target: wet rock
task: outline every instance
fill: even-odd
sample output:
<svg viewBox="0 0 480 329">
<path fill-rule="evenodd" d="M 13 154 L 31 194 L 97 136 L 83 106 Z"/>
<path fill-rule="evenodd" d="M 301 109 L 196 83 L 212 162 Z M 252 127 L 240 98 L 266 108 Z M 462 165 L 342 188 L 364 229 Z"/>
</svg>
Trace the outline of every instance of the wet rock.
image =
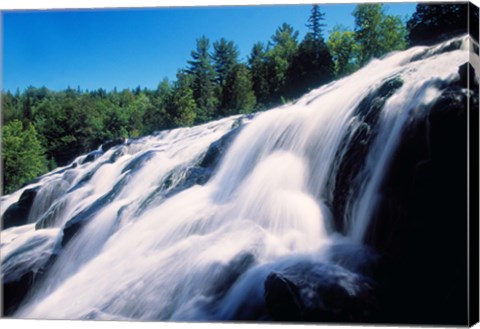
<svg viewBox="0 0 480 329">
<path fill-rule="evenodd" d="M 357 178 L 363 167 L 370 147 L 378 131 L 377 125 L 381 111 L 386 102 L 403 84 L 403 81 L 397 76 L 387 80 L 378 88 L 372 92 L 360 102 L 353 114 L 353 119 L 336 153 L 326 191 L 331 191 L 331 194 L 326 196 L 327 202 L 331 207 L 334 220 L 333 229 L 338 232 L 345 233 L 345 222 L 347 217 L 349 217 L 350 202 L 355 199 L 359 192 L 360 188 Z"/>
<path fill-rule="evenodd" d="M 3 315 L 9 316 L 14 313 L 35 284 L 43 279 L 46 272 L 54 262 L 56 256 L 55 251 L 57 229 L 46 232 L 36 233 L 23 241 L 12 251 L 6 252 L 2 248 L 2 275 L 3 297 Z M 22 240 L 22 235 L 17 238 Z M 14 243 L 19 243 L 15 240 Z"/>
<path fill-rule="evenodd" d="M 40 188 L 41 187 L 34 187 L 36 188 L 27 189 L 23 192 L 17 202 L 9 206 L 5 212 L 2 217 L 3 230 L 11 227 L 23 225 L 27 223 L 30 211 L 36 196 Z"/>
<path fill-rule="evenodd" d="M 235 257 L 226 265 L 222 265 L 221 270 L 217 276 L 216 284 L 209 293 L 215 296 L 215 299 L 219 299 L 225 295 L 238 279 L 239 277 L 255 264 L 255 258 L 253 254 L 247 252 L 241 253 Z"/>
<path fill-rule="evenodd" d="M 128 171 L 135 172 L 139 170 L 141 168 L 151 159 L 158 153 L 155 151 L 150 150 L 136 157 L 129 162 L 122 170 L 122 174 Z"/>
<path fill-rule="evenodd" d="M 467 319 L 467 245 L 466 241 L 467 227 L 467 185 L 468 181 L 467 168 L 467 138 L 468 110 L 471 118 L 476 117 L 478 122 L 478 109 L 479 103 L 478 86 L 467 86 L 467 75 L 472 72 L 470 64 L 459 66 L 459 79 L 444 88 L 439 98 L 428 108 L 419 108 L 402 133 L 402 139 L 394 155 L 379 192 L 381 199 L 368 228 L 365 243 L 376 250 L 380 256 L 377 275 L 381 298 L 378 322 L 387 323 L 406 323 L 438 325 L 467 325 Z"/>
<path fill-rule="evenodd" d="M 237 126 L 218 140 L 212 143 L 205 154 L 203 159 L 199 165 L 200 167 L 207 168 L 212 168 L 216 167 L 237 135 L 239 134 L 242 126 L 239 122 Z"/>
<path fill-rule="evenodd" d="M 82 162 L 82 164 L 83 164 L 94 161 L 95 160 L 102 155 L 103 155 L 103 153 L 102 151 L 96 150 L 97 151 L 90 152 L 85 158 Z"/>
<path fill-rule="evenodd" d="M 268 275 L 265 281 L 265 302 L 268 310 L 273 320 L 294 322 L 301 321 L 328 322 L 364 322 L 370 320 L 376 304 L 374 293 L 374 284 L 367 278 L 349 271 L 339 266 L 319 263 L 302 262 L 279 272 L 273 272 Z"/>
<path fill-rule="evenodd" d="M 81 211 L 72 218 L 66 222 L 63 228 L 63 237 L 61 242 L 61 246 L 65 247 L 68 242 L 81 231 L 82 228 L 104 207 L 113 201 L 127 183 L 131 177 L 127 176 L 117 182 L 111 191 L 110 191 L 95 201 L 85 209 Z"/>
<path fill-rule="evenodd" d="M 106 142 L 101 145 L 101 151 L 105 152 L 115 146 L 120 145 L 125 143 L 125 139 L 123 138 L 115 138 L 117 139 L 110 140 Z"/>
</svg>

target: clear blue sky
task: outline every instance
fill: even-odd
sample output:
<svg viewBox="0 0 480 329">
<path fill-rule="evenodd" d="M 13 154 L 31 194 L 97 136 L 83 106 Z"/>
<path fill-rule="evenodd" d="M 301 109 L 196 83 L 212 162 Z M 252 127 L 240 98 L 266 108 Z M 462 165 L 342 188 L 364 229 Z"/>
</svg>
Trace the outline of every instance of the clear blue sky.
<svg viewBox="0 0 480 329">
<path fill-rule="evenodd" d="M 300 32 L 300 40 L 306 31 L 305 24 L 311 9 L 309 5 L 275 6 L 199 7 L 181 8 L 85 10 L 43 11 L 3 11 L 3 67 L 2 86 L 4 90 L 22 90 L 31 85 L 37 87 L 45 86 L 54 90 L 62 90 L 68 86 L 91 90 L 99 88 L 112 89 L 134 88 L 138 85 L 154 89 L 164 77 L 174 80 L 177 69 L 185 67 L 198 37 L 206 35 L 212 42 L 222 37 L 235 41 L 240 51 L 241 58 L 246 59 L 254 42 L 262 41 L 266 43 L 279 25 L 286 21 Z M 338 23 L 353 28 L 352 12 L 355 4 L 325 4 L 320 7 L 325 14 L 326 32 Z M 411 15 L 415 9 L 415 3 L 387 3 L 386 8 L 387 13 L 402 16 Z"/>
</svg>

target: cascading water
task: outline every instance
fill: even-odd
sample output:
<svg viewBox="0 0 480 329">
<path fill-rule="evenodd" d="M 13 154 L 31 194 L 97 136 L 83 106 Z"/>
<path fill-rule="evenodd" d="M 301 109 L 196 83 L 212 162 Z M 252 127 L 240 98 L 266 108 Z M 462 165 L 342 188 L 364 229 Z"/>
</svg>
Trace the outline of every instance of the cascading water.
<svg viewBox="0 0 480 329">
<path fill-rule="evenodd" d="M 16 192 L 1 198 L 5 226 L 7 208 L 15 206 L 24 191 L 35 190 L 36 196 L 22 225 L 13 225 L 3 230 L 1 248 L 5 283 L 18 281 L 26 273 L 40 274 L 13 315 L 20 318 L 179 320 L 271 319 L 272 308 L 265 304 L 276 294 L 267 287 L 291 275 L 300 264 L 327 264 L 314 267 L 312 277 L 334 276 L 347 278 L 352 286 L 340 283 L 353 297 L 368 284 L 352 271 L 340 272 L 339 262 L 334 265 L 327 251 L 342 243 L 349 242 L 360 249 L 379 199 L 379 187 L 400 140 L 405 126 L 419 108 L 427 110 L 440 94 L 442 85 L 459 79 L 457 68 L 469 60 L 469 37 L 463 37 L 431 48 L 417 47 L 376 60 L 352 75 L 311 92 L 295 102 L 251 117 L 235 116 L 192 128 L 181 128 L 138 139 L 76 159 L 72 165 L 58 169 Z M 344 159 L 351 145 L 365 145 L 355 179 L 350 182 L 357 192 L 348 191 L 340 198 L 336 196 Z M 286 273 L 282 279 L 272 273 Z M 378 114 L 370 111 L 378 105 Z M 374 98 L 377 105 L 367 102 Z"/>
</svg>

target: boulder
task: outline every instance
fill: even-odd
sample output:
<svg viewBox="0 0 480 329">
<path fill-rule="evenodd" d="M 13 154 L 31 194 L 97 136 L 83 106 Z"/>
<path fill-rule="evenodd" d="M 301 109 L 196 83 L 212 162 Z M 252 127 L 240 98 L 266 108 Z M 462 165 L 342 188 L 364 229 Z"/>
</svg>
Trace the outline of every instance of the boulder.
<svg viewBox="0 0 480 329">
<path fill-rule="evenodd" d="M 1 264 L 2 270 L 3 304 L 3 315 L 9 316 L 13 314 L 35 284 L 44 278 L 45 274 L 52 266 L 56 258 L 56 245 L 58 229 L 54 229 L 30 232 L 25 232 L 23 228 L 18 228 L 20 231 L 16 232 L 17 229 L 7 232 L 2 250 L 2 260 Z M 9 235 L 19 235 L 13 240 Z"/>
<path fill-rule="evenodd" d="M 90 153 L 86 156 L 82 162 L 82 164 L 83 164 L 94 161 L 95 160 L 99 157 L 104 154 L 104 152 L 99 150 L 98 150 L 90 152 Z"/>
<path fill-rule="evenodd" d="M 479 96 L 477 85 L 467 85 L 467 73 L 473 74 L 470 64 L 459 66 L 459 79 L 452 83 L 443 85 L 441 96 L 428 108 L 419 107 L 402 132 L 402 138 L 381 185 L 379 193 L 381 200 L 370 222 L 364 242 L 380 254 L 376 276 L 382 297 L 380 303 L 379 322 L 396 324 L 467 325 L 468 293 L 467 268 L 467 208 L 468 188 L 467 157 L 468 153 L 467 142 L 468 110 L 471 118 L 478 117 Z"/>
<path fill-rule="evenodd" d="M 224 135 L 218 140 L 214 142 L 210 145 L 201 162 L 200 162 L 199 166 L 205 168 L 215 168 L 223 157 L 229 147 L 235 138 L 239 133 L 243 125 L 240 124 L 229 132 Z"/>
<path fill-rule="evenodd" d="M 123 138 L 117 138 L 115 139 L 106 141 L 106 142 L 101 145 L 101 151 L 105 152 L 111 148 L 115 146 L 120 145 L 125 143 L 125 139 Z"/>
<path fill-rule="evenodd" d="M 379 119 L 380 114 L 386 101 L 404 84 L 400 77 L 396 76 L 384 81 L 381 86 L 373 91 L 363 99 L 361 101 L 353 113 L 353 118 L 346 132 L 336 153 L 327 187 L 330 194 L 325 197 L 332 211 L 334 221 L 333 226 L 333 230 L 341 233 L 345 233 L 345 220 L 350 210 L 350 202 L 357 197 L 361 186 L 357 180 L 358 175 L 360 174 L 373 141 L 378 132 L 377 124 Z"/>
<path fill-rule="evenodd" d="M 40 188 L 39 186 L 33 188 L 24 190 L 19 199 L 16 203 L 10 205 L 3 215 L 2 218 L 3 229 L 5 229 L 16 226 L 27 224 L 30 211 L 36 196 Z"/>
<path fill-rule="evenodd" d="M 371 318 L 376 306 L 375 290 L 373 282 L 367 278 L 349 271 L 339 266 L 321 263 L 301 262 L 280 272 L 273 272 L 268 275 L 264 283 L 265 290 L 264 295 L 266 306 L 270 315 L 274 321 L 283 321 L 296 322 L 300 321 L 325 322 L 368 322 Z"/>
</svg>

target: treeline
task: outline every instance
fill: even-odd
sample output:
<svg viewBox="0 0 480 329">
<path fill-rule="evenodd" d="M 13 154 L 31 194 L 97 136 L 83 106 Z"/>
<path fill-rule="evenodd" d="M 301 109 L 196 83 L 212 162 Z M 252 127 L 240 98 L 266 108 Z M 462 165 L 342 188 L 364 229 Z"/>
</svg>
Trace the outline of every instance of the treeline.
<svg viewBox="0 0 480 329">
<path fill-rule="evenodd" d="M 416 12 L 407 23 L 401 17 L 387 14 L 382 4 L 359 4 L 353 12 L 355 23 L 353 31 L 337 24 L 330 32 L 328 38 L 324 38 L 325 16 L 318 5 L 314 5 L 306 22 L 308 30 L 303 39 L 299 41 L 299 32 L 287 23 L 282 24 L 266 43 L 259 42 L 254 45 L 245 62 L 239 61 L 239 51 L 234 41 L 222 39 L 212 42 L 206 37 L 199 38 L 186 66 L 178 71 L 175 81 L 163 80 L 154 91 L 143 88 L 107 91 L 103 89 L 91 91 L 71 88 L 58 92 L 42 88 L 29 87 L 24 91 L 13 94 L 8 91 L 2 93 L 2 111 L 4 127 L 2 132 L 3 144 L 2 150 L 4 191 L 8 193 L 16 189 L 29 180 L 59 165 L 65 165 L 79 155 L 94 149 L 105 141 L 120 138 L 134 138 L 160 130 L 202 123 L 225 116 L 263 110 L 293 99 L 312 89 L 353 72 L 370 61 L 392 51 L 405 49 L 411 40 L 417 44 L 423 31 L 432 30 L 432 20 L 423 21 L 430 16 L 437 17 L 438 7 L 442 7 L 442 17 L 449 22 L 448 29 L 452 28 L 451 13 L 455 12 L 456 16 L 463 5 L 418 5 Z M 444 28 L 441 19 L 437 19 L 437 30 Z M 464 17 L 458 17 L 458 24 L 462 24 Z"/>
</svg>

